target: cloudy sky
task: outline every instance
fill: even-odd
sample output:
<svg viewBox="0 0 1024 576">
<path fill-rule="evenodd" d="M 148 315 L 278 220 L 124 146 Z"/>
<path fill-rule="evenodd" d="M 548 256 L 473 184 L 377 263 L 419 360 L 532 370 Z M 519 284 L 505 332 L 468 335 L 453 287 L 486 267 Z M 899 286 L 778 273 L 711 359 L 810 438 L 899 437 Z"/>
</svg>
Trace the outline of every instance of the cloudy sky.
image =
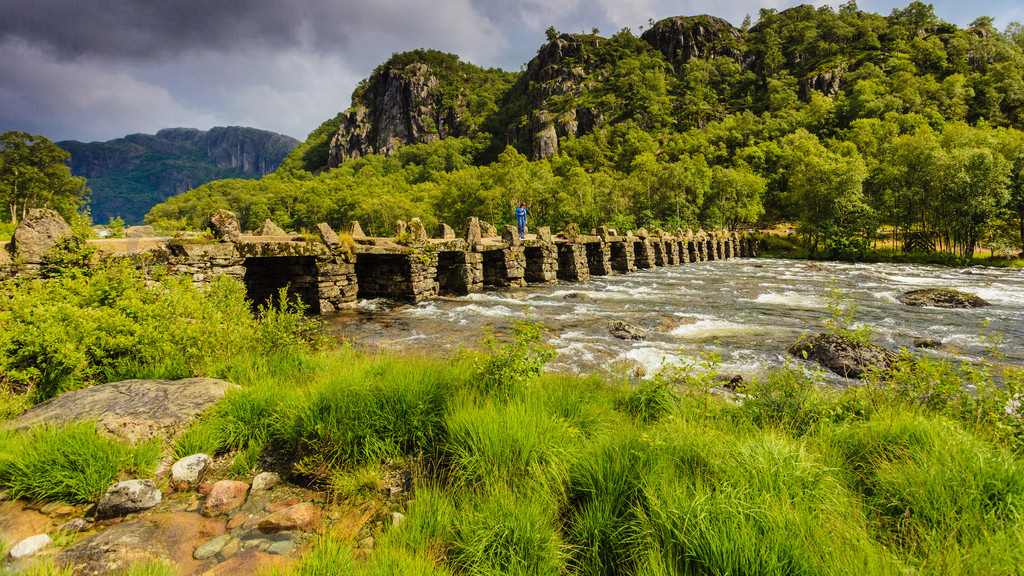
<svg viewBox="0 0 1024 576">
<path fill-rule="evenodd" d="M 249 126 L 280 132 L 300 139 L 325 120 L 348 107 L 354 85 L 393 53 L 423 47 L 452 52 L 475 64 L 515 70 L 534 56 L 549 25 L 566 32 L 600 29 L 605 36 L 627 26 L 637 33 L 653 18 L 710 13 L 738 25 L 747 13 L 756 21 L 759 8 L 785 8 L 802 2 L 793 0 L 358 0 L 0 0 L 0 131 L 20 130 L 43 135 L 51 139 L 106 140 L 137 132 L 152 133 L 163 127 Z M 994 17 L 1000 30 L 1010 21 L 1024 21 L 1024 5 L 1018 0 L 937 0 L 934 11 L 942 19 L 964 27 L 981 14 Z M 858 7 L 885 15 L 911 1 L 861 0 Z M 838 6 L 842 1 L 813 0 L 812 4 Z"/>
</svg>

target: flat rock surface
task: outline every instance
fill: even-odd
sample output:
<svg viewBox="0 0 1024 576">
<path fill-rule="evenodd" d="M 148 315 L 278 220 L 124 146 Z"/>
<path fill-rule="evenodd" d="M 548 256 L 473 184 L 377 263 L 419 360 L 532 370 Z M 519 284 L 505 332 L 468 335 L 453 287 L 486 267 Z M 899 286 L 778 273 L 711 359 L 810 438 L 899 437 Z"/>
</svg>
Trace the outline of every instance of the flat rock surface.
<svg viewBox="0 0 1024 576">
<path fill-rule="evenodd" d="M 122 571 L 133 563 L 140 562 L 161 561 L 174 563 L 176 573 L 187 574 L 200 573 L 210 566 L 213 562 L 202 563 L 193 559 L 193 552 L 199 545 L 224 533 L 223 522 L 204 518 L 199 515 L 179 512 L 142 518 L 115 525 L 85 540 L 63 550 L 56 557 L 57 563 L 71 567 L 75 575 L 105 575 Z"/>
<path fill-rule="evenodd" d="M 975 308 L 989 306 L 989 302 L 976 295 L 945 288 L 932 288 L 908 291 L 896 298 L 905 305 L 923 307 L 954 308 Z"/>
<path fill-rule="evenodd" d="M 234 385 L 222 380 L 203 378 L 190 378 L 176 381 L 158 380 L 131 380 L 111 383 L 66 393 L 39 404 L 3 424 L 7 429 L 20 429 L 42 424 L 60 424 L 82 420 L 96 420 L 99 431 L 133 442 L 159 437 L 170 438 L 185 428 L 189 423 L 216 403 Z"/>
</svg>

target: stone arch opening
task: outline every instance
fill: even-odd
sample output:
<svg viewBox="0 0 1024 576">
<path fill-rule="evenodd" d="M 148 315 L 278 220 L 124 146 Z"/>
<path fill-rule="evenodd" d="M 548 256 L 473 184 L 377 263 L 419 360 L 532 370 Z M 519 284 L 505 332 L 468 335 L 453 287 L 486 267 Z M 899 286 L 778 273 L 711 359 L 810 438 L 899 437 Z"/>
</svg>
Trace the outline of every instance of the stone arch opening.
<svg viewBox="0 0 1024 576">
<path fill-rule="evenodd" d="M 245 273 L 243 279 L 248 295 L 254 306 L 279 303 L 281 289 L 286 289 L 288 297 L 299 298 L 307 307 L 307 311 L 314 314 L 320 314 L 318 277 L 319 271 L 315 257 L 303 256 L 288 256 L 286 257 L 258 257 L 246 258 L 243 262 Z"/>
<path fill-rule="evenodd" d="M 479 282 L 475 277 L 471 258 L 474 254 L 461 251 L 438 252 L 437 275 L 438 293 L 448 295 L 465 295 L 479 288 Z"/>
<path fill-rule="evenodd" d="M 585 246 L 587 261 L 590 275 L 607 275 L 611 273 L 610 261 L 609 254 L 601 243 L 588 243 L 583 246 Z"/>
<path fill-rule="evenodd" d="M 407 256 L 399 254 L 381 254 L 361 253 L 357 256 L 355 267 L 358 285 L 357 298 L 362 299 L 387 298 L 406 299 L 412 295 L 412 278 L 410 262 Z"/>
</svg>

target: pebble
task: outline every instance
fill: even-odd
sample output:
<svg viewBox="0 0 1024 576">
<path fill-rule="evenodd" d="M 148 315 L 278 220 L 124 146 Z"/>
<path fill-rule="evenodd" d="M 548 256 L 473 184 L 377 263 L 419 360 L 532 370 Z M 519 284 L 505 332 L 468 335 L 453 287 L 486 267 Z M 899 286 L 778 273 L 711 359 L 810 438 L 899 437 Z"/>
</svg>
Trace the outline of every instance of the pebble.
<svg viewBox="0 0 1024 576">
<path fill-rule="evenodd" d="M 212 458 L 205 454 L 200 453 L 188 456 L 181 459 L 174 463 L 171 469 L 172 477 L 172 485 L 179 490 L 187 490 L 195 487 L 200 484 L 210 468 L 212 464 Z"/>
<path fill-rule="evenodd" d="M 358 547 L 362 549 L 373 549 L 375 542 L 373 537 L 370 536 L 363 539 L 358 542 Z"/>
<path fill-rule="evenodd" d="M 281 482 L 281 478 L 277 473 L 269 472 L 264 472 L 257 475 L 253 480 L 251 489 L 252 491 L 267 490 Z"/>
<path fill-rule="evenodd" d="M 238 553 L 241 549 L 241 540 L 237 538 L 232 538 L 222 549 L 220 552 L 221 556 L 226 559 L 231 557 Z"/>
<path fill-rule="evenodd" d="M 267 553 L 284 556 L 288 555 L 291 551 L 295 549 L 295 543 L 290 540 L 286 540 L 282 541 L 276 542 L 267 548 Z"/>
<path fill-rule="evenodd" d="M 397 528 L 401 526 L 406 521 L 406 516 L 399 512 L 392 512 L 392 522 L 393 526 Z"/>
<path fill-rule="evenodd" d="M 213 556 L 220 552 L 231 539 L 230 534 L 224 534 L 205 543 L 197 548 L 192 556 L 197 560 L 204 560 Z"/>
<path fill-rule="evenodd" d="M 10 550 L 9 554 L 10 558 L 15 560 L 36 554 L 39 551 L 51 545 L 53 541 L 48 534 L 39 534 L 24 539 L 19 542 Z"/>
<path fill-rule="evenodd" d="M 89 527 L 90 523 L 82 517 L 68 521 L 57 528 L 57 532 L 76 533 L 86 529 Z"/>
</svg>

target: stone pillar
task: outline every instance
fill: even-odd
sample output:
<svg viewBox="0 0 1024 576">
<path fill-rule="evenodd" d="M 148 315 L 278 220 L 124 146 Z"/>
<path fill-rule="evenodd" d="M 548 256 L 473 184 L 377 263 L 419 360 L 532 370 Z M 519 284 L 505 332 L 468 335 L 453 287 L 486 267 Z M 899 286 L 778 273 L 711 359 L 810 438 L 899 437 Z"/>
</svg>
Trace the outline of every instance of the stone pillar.
<svg viewBox="0 0 1024 576">
<path fill-rule="evenodd" d="M 532 241 L 524 247 L 525 263 L 524 279 L 530 283 L 551 283 L 557 281 L 558 261 L 558 249 L 554 244 L 543 242 Z"/>
<path fill-rule="evenodd" d="M 589 273 L 592 275 L 610 275 L 612 272 L 610 247 L 604 242 L 585 243 L 586 254 Z"/>
<path fill-rule="evenodd" d="M 653 268 L 655 265 L 655 255 L 653 246 L 647 240 L 638 240 L 634 242 L 635 265 L 638 269 L 647 268 Z"/>
<path fill-rule="evenodd" d="M 355 270 L 355 257 L 349 253 L 343 254 L 336 254 L 329 257 L 320 257 L 316 259 L 318 304 L 319 308 L 316 312 L 324 314 L 333 312 L 356 300 L 358 292 L 358 282 Z"/>
<path fill-rule="evenodd" d="M 678 260 L 680 264 L 685 264 L 691 262 L 688 246 L 689 243 L 685 240 L 680 240 L 676 242 L 676 246 L 678 255 Z"/>
<path fill-rule="evenodd" d="M 439 293 L 463 295 L 474 292 L 483 291 L 483 262 L 481 253 L 463 251 L 442 252 L 438 254 L 438 265 L 437 276 L 439 287 Z"/>
<path fill-rule="evenodd" d="M 418 249 L 411 252 L 408 257 L 409 261 L 410 281 L 410 291 L 408 295 L 412 300 L 417 301 L 438 295 L 437 270 L 438 254 L 435 252 Z"/>
<path fill-rule="evenodd" d="M 612 269 L 617 272 L 628 273 L 636 270 L 634 262 L 634 249 L 632 241 L 616 241 L 608 244 L 611 258 L 610 258 Z"/>
<path fill-rule="evenodd" d="M 674 266 L 680 264 L 679 257 L 678 242 L 672 238 L 664 241 L 665 252 L 667 265 Z"/>
<path fill-rule="evenodd" d="M 713 238 L 706 238 L 703 242 L 705 249 L 705 253 L 708 261 L 713 261 L 718 259 L 718 255 L 716 246 Z"/>
<path fill-rule="evenodd" d="M 669 265 L 668 262 L 664 241 L 660 239 L 653 239 L 649 241 L 654 251 L 654 261 L 656 266 L 664 267 Z"/>
<path fill-rule="evenodd" d="M 579 282 L 589 280 L 590 274 L 585 245 L 565 243 L 558 245 L 558 268 L 557 275 L 558 279 L 575 282 Z"/>
<path fill-rule="evenodd" d="M 701 262 L 707 261 L 708 257 L 707 252 L 707 247 L 706 240 L 703 238 L 699 237 L 693 241 L 697 256 L 696 261 Z"/>
<path fill-rule="evenodd" d="M 725 246 L 724 239 L 720 236 L 715 237 L 715 248 L 717 252 L 717 259 L 722 260 L 726 259 L 725 250 Z"/>
</svg>

